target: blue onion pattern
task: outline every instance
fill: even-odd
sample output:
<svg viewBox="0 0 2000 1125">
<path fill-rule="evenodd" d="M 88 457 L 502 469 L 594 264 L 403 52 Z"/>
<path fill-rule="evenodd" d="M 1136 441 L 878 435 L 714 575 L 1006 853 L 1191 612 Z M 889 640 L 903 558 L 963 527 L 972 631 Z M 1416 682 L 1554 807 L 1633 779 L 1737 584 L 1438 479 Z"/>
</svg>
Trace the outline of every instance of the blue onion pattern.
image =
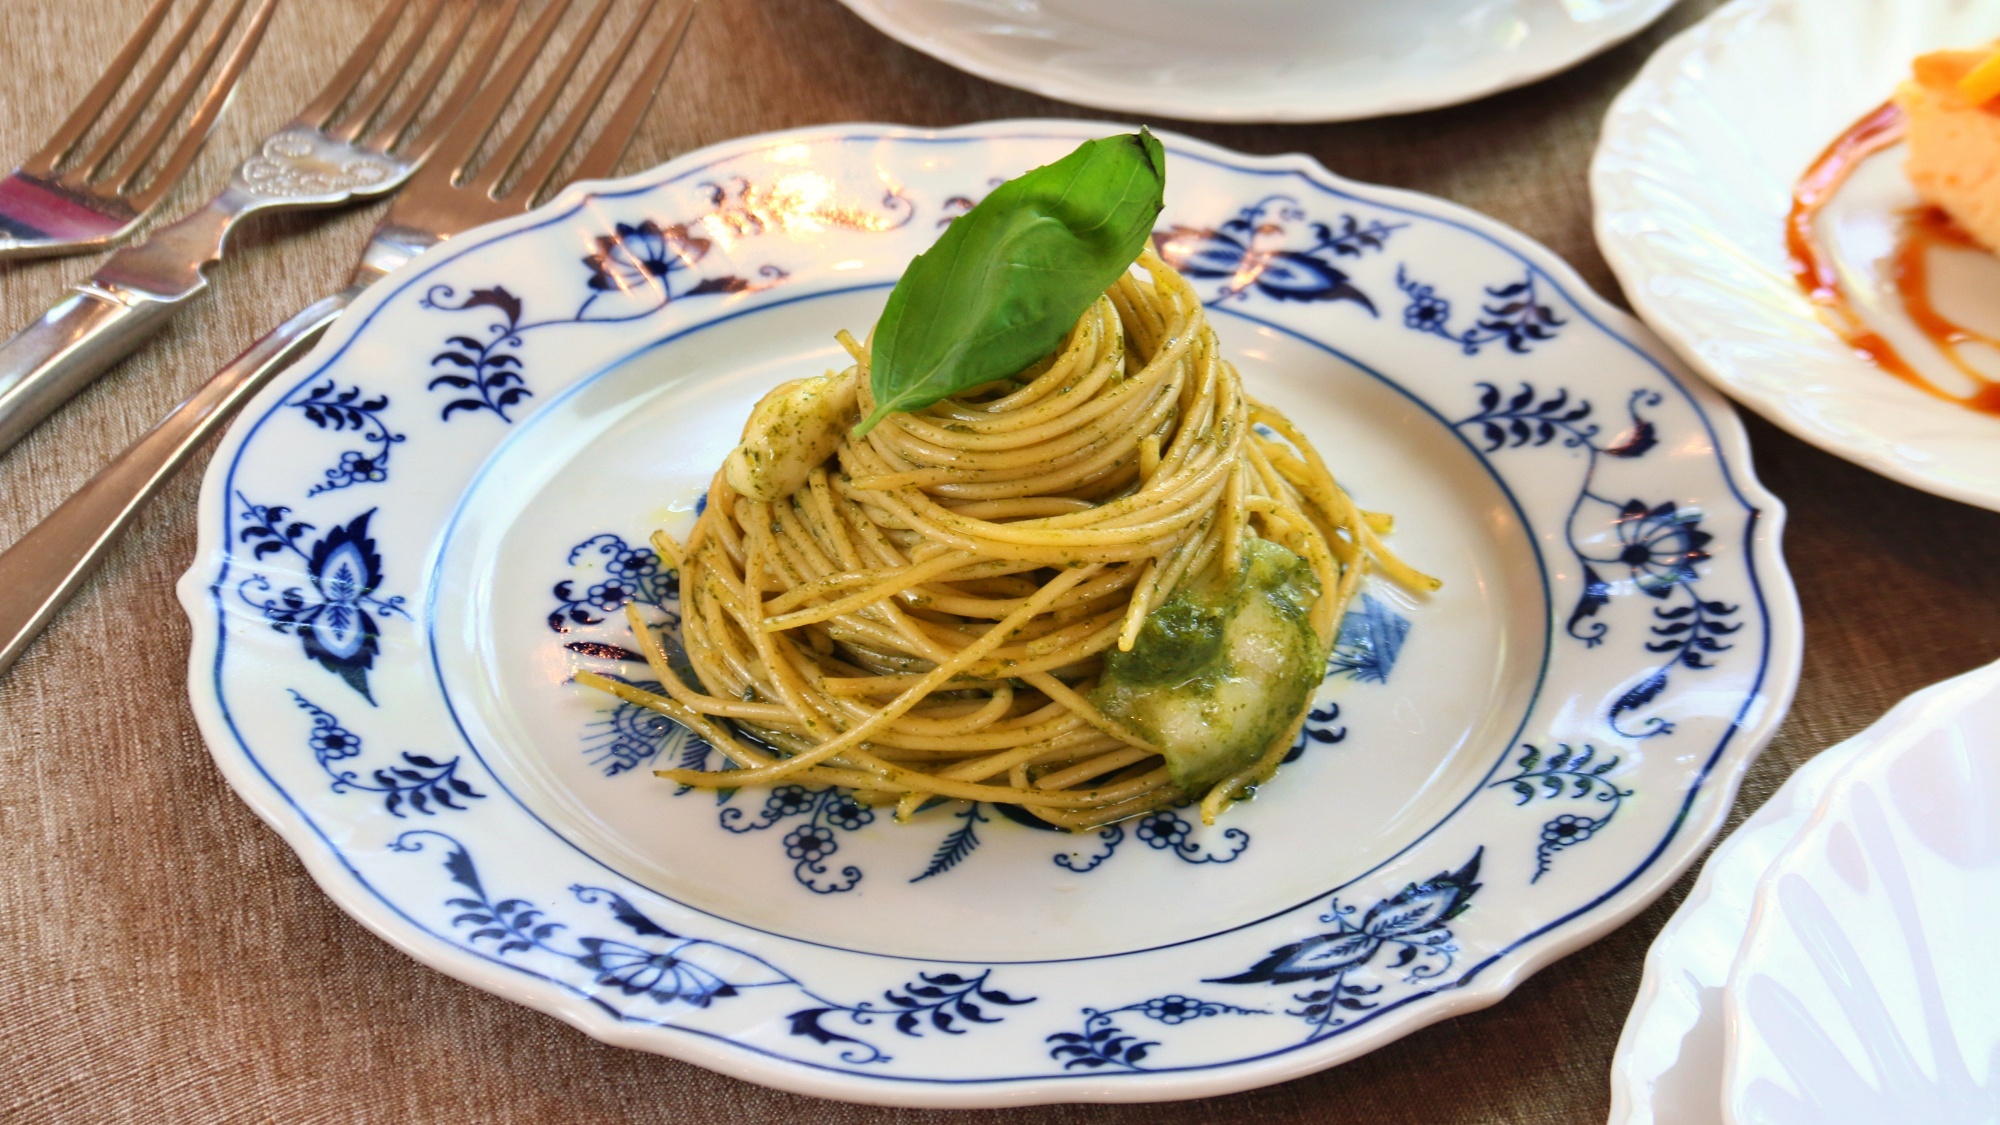
<svg viewBox="0 0 2000 1125">
<path fill-rule="evenodd" d="M 1470 327 L 1452 329 L 1452 302 L 1438 294 L 1433 286 L 1409 278 L 1406 267 L 1399 266 L 1396 281 L 1408 299 L 1403 313 L 1406 328 L 1455 342 L 1467 356 L 1478 354 L 1488 344 L 1501 343 L 1512 353 L 1525 354 L 1536 344 L 1556 338 L 1558 329 L 1567 323 L 1551 307 L 1541 302 L 1536 292 L 1536 275 L 1531 268 L 1520 281 L 1487 288 L 1480 315 Z"/>
<path fill-rule="evenodd" d="M 333 467 L 324 471 L 322 480 L 308 489 L 308 497 L 353 486 L 387 481 L 392 447 L 407 440 L 404 434 L 393 432 L 382 417 L 390 402 L 388 395 L 367 396 L 358 385 L 340 389 L 334 381 L 328 380 L 310 387 L 286 403 L 322 431 L 353 434 L 367 446 L 363 449 L 342 451 Z"/>
<path fill-rule="evenodd" d="M 1145 815 L 1132 822 L 1132 836 L 1155 851 L 1165 851 L 1189 864 L 1225 864 L 1235 861 L 1250 846 L 1250 836 L 1244 829 L 1230 827 L 1221 834 L 1228 851 L 1214 850 L 1192 839 L 1194 832 L 1192 824 L 1172 811 L 1160 810 Z M 1124 824 L 1112 824 L 1096 832 L 1097 848 L 1094 854 L 1080 858 L 1073 852 L 1058 853 L 1054 858 L 1056 865 L 1078 873 L 1087 873 L 1096 869 L 1112 856 L 1128 835 Z"/>
<path fill-rule="evenodd" d="M 462 892 L 444 901 L 455 912 L 451 927 L 466 930 L 466 941 L 500 958 L 517 957 L 572 964 L 587 971 L 597 985 L 611 987 L 627 998 L 642 998 L 665 1013 L 676 1007 L 703 1009 L 761 991 L 789 992 L 807 1003 L 784 1017 L 789 1034 L 831 1048 L 839 1061 L 854 1065 L 883 1064 L 895 1058 L 868 1034 L 884 1025 L 906 1038 L 921 1039 L 929 1031 L 958 1036 L 975 1027 L 1002 1023 L 1005 1009 L 1032 1004 L 1036 998 L 1014 996 L 992 984 L 993 970 L 920 972 L 915 979 L 881 992 L 882 999 L 847 1003 L 827 998 L 757 955 L 723 943 L 684 936 L 660 924 L 625 897 L 607 888 L 577 885 L 569 889 L 579 904 L 601 907 L 629 933 L 614 937 L 595 934 L 571 938 L 572 922 L 557 921 L 553 911 L 522 898 L 498 897 L 488 892 L 468 848 L 451 835 L 426 829 L 403 832 L 390 845 L 391 852 L 425 853 L 428 841 L 443 842 L 446 875 Z"/>
<path fill-rule="evenodd" d="M 375 511 L 371 509 L 315 539 L 309 538 L 316 525 L 296 519 L 289 507 L 257 505 L 238 493 L 241 544 L 249 546 L 252 560 L 260 562 L 274 555 L 290 554 L 304 568 L 309 586 L 277 586 L 269 577 L 255 572 L 237 584 L 238 596 L 277 631 L 298 637 L 306 656 L 337 676 L 373 705 L 368 676 L 379 650 L 380 623 L 392 617 L 411 619 L 401 595 L 382 599 L 377 593 L 383 581 L 382 561 L 368 528 Z"/>
<path fill-rule="evenodd" d="M 333 793 L 357 791 L 380 794 L 384 810 L 401 819 L 406 808 L 428 816 L 446 809 L 463 811 L 468 807 L 458 802 L 479 799 L 485 795 L 457 776 L 458 757 L 441 762 L 426 755 L 404 751 L 399 764 L 376 767 L 364 780 L 356 770 L 341 768 L 337 765 L 362 755 L 363 739 L 343 726 L 333 713 L 313 703 L 296 690 L 289 691 L 294 703 L 309 715 L 313 726 L 307 740 L 316 761 L 330 778 Z"/>
<path fill-rule="evenodd" d="M 1376 305 L 1335 262 L 1381 251 L 1392 233 L 1408 224 L 1388 224 L 1379 219 L 1361 220 L 1349 212 L 1334 222 L 1313 221 L 1296 198 L 1273 194 L 1247 207 L 1212 229 L 1178 225 L 1154 233 L 1154 245 L 1161 258 L 1194 282 L 1222 282 L 1205 301 L 1210 304 L 1247 297 L 1253 292 L 1271 300 L 1291 302 L 1352 302 L 1376 316 Z"/>
<path fill-rule="evenodd" d="M 1104 1011 L 1083 1007 L 1083 1030 L 1059 1032 L 1046 1037 L 1051 1058 L 1061 1061 L 1065 1070 L 1099 1070 L 1107 1068 L 1134 1071 L 1145 1070 L 1144 1062 L 1161 1043 L 1122 1030 L 1116 1018 L 1129 1012 L 1171 1027 L 1191 1021 L 1226 1015 L 1239 1016 L 1270 1015 L 1267 1009 L 1247 1008 L 1175 994 L 1171 994 Z"/>
<path fill-rule="evenodd" d="M 1516 763 L 1518 772 L 1490 783 L 1488 788 L 1508 787 L 1516 796 L 1516 805 L 1525 805 L 1537 799 L 1585 802 L 1583 813 L 1562 813 L 1544 825 L 1536 851 L 1536 871 L 1530 882 L 1535 882 L 1548 872 L 1556 853 L 1587 840 L 1609 824 L 1624 802 L 1634 791 L 1620 787 L 1607 777 L 1621 762 L 1617 755 L 1599 759 L 1595 748 L 1588 745 L 1576 750 L 1564 743 L 1546 757 L 1534 745 L 1522 744 L 1522 754 Z"/>
<path fill-rule="evenodd" d="M 597 626 L 631 602 L 662 609 L 679 601 L 679 577 L 649 546 L 633 546 L 615 533 L 600 533 L 577 544 L 569 552 L 565 561 L 574 568 L 588 559 L 588 566 L 595 568 L 593 576 L 564 578 L 551 586 L 556 606 L 547 616 L 548 627 L 556 633 L 568 633 L 578 626 Z M 678 624 L 678 615 L 668 609 L 673 624 Z"/>
<path fill-rule="evenodd" d="M 714 240 L 694 233 L 698 229 L 726 229 L 739 236 L 761 233 L 785 202 L 776 198 L 772 188 L 737 179 L 725 184 L 706 184 L 712 209 L 691 221 L 675 223 L 646 218 L 634 223 L 614 221 L 611 232 L 597 237 L 595 252 L 580 259 L 586 271 L 583 299 L 569 315 L 528 321 L 525 299 L 500 284 L 474 289 L 461 297 L 452 285 L 432 285 L 421 302 L 424 307 L 447 313 L 487 311 L 489 321 L 475 334 L 455 334 L 430 358 L 434 374 L 427 389 L 452 396 L 442 408 L 440 418 L 449 422 L 456 413 L 492 415 L 511 425 L 514 410 L 533 396 L 522 351 L 526 335 L 548 326 L 641 319 L 679 300 L 762 290 L 784 282 L 789 275 L 776 265 L 762 265 L 751 278 L 728 272 L 695 277 Z M 908 223 L 915 210 L 908 200 L 892 190 L 881 199 L 881 214 L 867 215 L 838 208 L 813 211 L 810 217 L 828 226 L 871 231 L 890 231 Z"/>
<path fill-rule="evenodd" d="M 759 813 L 747 815 L 741 807 L 725 807 L 719 814 L 720 825 L 734 834 L 761 831 L 795 817 L 805 817 L 805 823 L 791 828 L 781 839 L 786 857 L 794 861 L 793 877 L 802 886 L 820 895 L 852 891 L 864 878 L 861 869 L 847 864 L 836 874 L 831 873 L 826 861 L 839 851 L 838 831 L 855 831 L 875 821 L 875 810 L 859 803 L 849 792 L 835 788 L 815 789 L 793 784 L 771 788 Z"/>
<path fill-rule="evenodd" d="M 1665 659 L 1612 702 L 1605 718 L 1613 730 L 1626 737 L 1643 738 L 1672 733 L 1673 723 L 1654 714 L 1632 725 L 1632 718 L 1663 692 L 1675 668 L 1699 671 L 1713 667 L 1713 657 L 1733 647 L 1724 639 L 1742 626 L 1731 619 L 1741 607 L 1701 596 L 1699 563 L 1707 560 L 1710 535 L 1699 527 L 1703 516 L 1698 507 L 1670 501 L 1616 500 L 1592 488 L 1604 458 L 1631 460 L 1643 457 L 1658 445 L 1656 425 L 1641 412 L 1661 404 L 1659 392 L 1642 389 L 1631 392 L 1626 405 L 1629 422 L 1607 440 L 1591 417 L 1592 404 L 1560 390 L 1545 396 L 1526 383 L 1510 396 L 1491 383 L 1480 383 L 1479 410 L 1454 424 L 1479 436 L 1486 453 L 1553 446 L 1586 454 L 1582 482 L 1564 529 L 1566 543 L 1578 563 L 1583 586 L 1565 625 L 1566 634 L 1592 648 L 1603 642 L 1611 627 L 1598 617 L 1621 587 L 1667 604 L 1655 605 L 1647 650 Z M 1600 551 L 1591 545 L 1608 537 L 1610 544 Z"/>
<path fill-rule="evenodd" d="M 1291 995 L 1301 1006 L 1286 1012 L 1306 1022 L 1308 1042 L 1330 1035 L 1357 1017 L 1381 1006 L 1383 991 L 1391 985 L 1418 987 L 1447 973 L 1460 950 L 1447 923 L 1469 909 L 1482 885 L 1477 880 L 1484 848 L 1479 849 L 1457 872 L 1442 872 L 1378 902 L 1364 912 L 1335 898 L 1319 920 L 1337 928 L 1278 948 L 1243 972 L 1207 981 L 1218 984 L 1284 986 L 1311 984 L 1324 986 Z M 1375 964 L 1380 953 L 1391 954 L 1385 964 Z"/>
</svg>

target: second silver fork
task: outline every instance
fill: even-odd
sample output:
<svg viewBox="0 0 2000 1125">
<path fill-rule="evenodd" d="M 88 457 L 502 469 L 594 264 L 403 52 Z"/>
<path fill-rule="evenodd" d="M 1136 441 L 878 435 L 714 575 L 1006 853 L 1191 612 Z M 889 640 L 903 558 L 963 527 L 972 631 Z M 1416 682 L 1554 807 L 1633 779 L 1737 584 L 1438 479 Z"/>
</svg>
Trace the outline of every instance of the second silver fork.
<svg viewBox="0 0 2000 1125">
<path fill-rule="evenodd" d="M 400 187 L 428 156 L 475 93 L 518 8 L 519 0 L 508 0 L 468 67 L 421 133 L 410 134 L 462 46 L 482 0 L 425 0 L 412 30 L 377 80 L 363 93 L 362 83 L 416 0 L 390 0 L 323 91 L 238 166 L 227 186 L 199 210 L 154 232 L 148 240 L 113 254 L 94 276 L 0 347 L 0 452 L 11 446 L 53 411 L 156 332 L 206 286 L 204 271 L 221 257 L 229 232 L 248 216 L 264 212 L 329 207 L 388 193 Z M 394 107 L 388 104 L 428 43 L 443 36 L 429 62 Z"/>
</svg>

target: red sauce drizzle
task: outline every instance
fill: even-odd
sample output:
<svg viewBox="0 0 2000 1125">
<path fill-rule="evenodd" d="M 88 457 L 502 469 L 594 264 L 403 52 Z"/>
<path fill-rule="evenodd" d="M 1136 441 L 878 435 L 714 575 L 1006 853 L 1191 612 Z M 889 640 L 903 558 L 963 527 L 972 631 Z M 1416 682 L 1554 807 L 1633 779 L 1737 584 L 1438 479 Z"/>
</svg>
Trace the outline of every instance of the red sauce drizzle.
<svg viewBox="0 0 2000 1125">
<path fill-rule="evenodd" d="M 1887 102 L 1859 120 L 1827 147 L 1797 182 L 1786 227 L 1786 241 L 1795 280 L 1845 342 L 1864 359 L 1928 393 L 1982 412 L 2000 415 L 2000 385 L 1969 365 L 1956 350 L 1961 343 L 1982 342 L 2000 348 L 2000 341 L 1950 320 L 1938 312 L 1930 296 L 1927 255 L 1934 247 L 1979 248 L 1974 240 L 1937 207 L 1919 207 L 1905 214 L 1891 266 L 1893 283 L 1910 319 L 1955 367 L 1973 380 L 1977 389 L 1967 396 L 1949 393 L 1922 376 L 1856 313 L 1842 289 L 1835 266 L 1813 234 L 1817 214 L 1863 160 L 1903 139 L 1904 121 L 1899 107 Z"/>
</svg>

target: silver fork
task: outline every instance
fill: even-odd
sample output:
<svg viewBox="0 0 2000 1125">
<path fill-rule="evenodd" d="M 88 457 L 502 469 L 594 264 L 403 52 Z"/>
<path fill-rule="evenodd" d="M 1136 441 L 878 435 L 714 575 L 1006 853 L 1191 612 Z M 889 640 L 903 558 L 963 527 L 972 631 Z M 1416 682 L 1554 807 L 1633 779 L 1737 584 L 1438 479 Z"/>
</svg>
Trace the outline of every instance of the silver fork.
<svg viewBox="0 0 2000 1125">
<path fill-rule="evenodd" d="M 246 217 L 265 212 L 328 207 L 382 195 L 400 187 L 435 147 L 456 115 L 477 91 L 486 66 L 499 48 L 520 0 L 509 0 L 470 67 L 419 135 L 409 134 L 462 46 L 480 0 L 424 0 L 413 31 L 365 93 L 360 86 L 405 15 L 417 8 L 416 0 L 390 0 L 323 91 L 238 166 L 226 187 L 195 212 L 154 232 L 146 241 L 114 253 L 94 275 L 0 348 L 0 451 L 12 445 L 59 406 L 157 331 L 206 286 L 204 270 L 221 257 L 229 232 Z M 440 39 L 432 59 L 393 108 L 388 103 L 428 42 Z M 460 9 L 453 20 L 442 19 L 448 6 Z"/>
<path fill-rule="evenodd" d="M 216 124 L 245 67 L 257 50 L 277 0 L 261 0 L 223 66 L 206 89 L 168 158 L 142 184 L 140 177 L 202 85 L 246 7 L 246 0 L 236 0 L 202 45 L 187 75 L 158 108 L 154 121 L 117 166 L 110 162 L 185 51 L 214 3 L 200 0 L 170 37 L 158 61 L 147 70 L 127 102 L 89 150 L 71 163 L 69 159 L 131 76 L 176 0 L 156 0 L 100 79 L 42 149 L 0 182 L 0 258 L 22 258 L 77 253 L 122 237 L 164 196 L 191 164 Z"/>
<path fill-rule="evenodd" d="M 550 185 L 647 23 L 660 10 L 660 0 L 647 0 L 532 163 L 521 167 L 530 144 L 571 78 L 614 1 L 599 0 L 543 87 L 479 171 L 466 178 L 473 157 L 497 123 L 552 31 L 574 0 L 554 0 L 396 200 L 370 239 L 346 289 L 310 306 L 259 340 L 5 552 L 0 552 L 0 675 L 4 673 L 81 583 L 147 501 L 238 407 L 305 352 L 349 303 L 375 281 L 438 243 L 473 226 L 529 210 Z M 600 179 L 612 171 L 666 76 L 699 1 L 687 0 L 576 167 L 572 179 Z"/>
</svg>

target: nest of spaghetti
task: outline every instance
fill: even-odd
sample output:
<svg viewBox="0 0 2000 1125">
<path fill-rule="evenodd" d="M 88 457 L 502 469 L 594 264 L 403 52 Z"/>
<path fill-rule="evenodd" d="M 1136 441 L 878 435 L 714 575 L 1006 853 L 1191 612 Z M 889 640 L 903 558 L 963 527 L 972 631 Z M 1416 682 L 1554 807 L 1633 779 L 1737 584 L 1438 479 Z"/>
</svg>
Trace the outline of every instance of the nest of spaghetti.
<svg viewBox="0 0 2000 1125">
<path fill-rule="evenodd" d="M 885 420 L 857 440 L 849 428 L 872 409 L 868 348 L 842 332 L 853 366 L 776 389 L 759 404 L 684 545 L 661 531 L 652 540 L 681 575 L 682 604 L 678 649 L 627 612 L 663 694 L 584 673 L 578 679 L 689 726 L 731 760 L 725 770 L 657 770 L 681 785 L 716 788 L 802 784 L 843 787 L 863 802 L 895 806 L 899 820 L 934 802 L 985 801 L 1012 805 L 1072 831 L 1199 800 L 1205 822 L 1271 777 L 1298 737 L 1345 609 L 1371 570 L 1419 592 L 1438 584 L 1399 561 L 1381 543 L 1391 519 L 1356 508 L 1304 434 L 1279 412 L 1248 397 L 1188 282 L 1149 250 L 1076 323 L 1055 353 L 1017 375 Z"/>
</svg>

